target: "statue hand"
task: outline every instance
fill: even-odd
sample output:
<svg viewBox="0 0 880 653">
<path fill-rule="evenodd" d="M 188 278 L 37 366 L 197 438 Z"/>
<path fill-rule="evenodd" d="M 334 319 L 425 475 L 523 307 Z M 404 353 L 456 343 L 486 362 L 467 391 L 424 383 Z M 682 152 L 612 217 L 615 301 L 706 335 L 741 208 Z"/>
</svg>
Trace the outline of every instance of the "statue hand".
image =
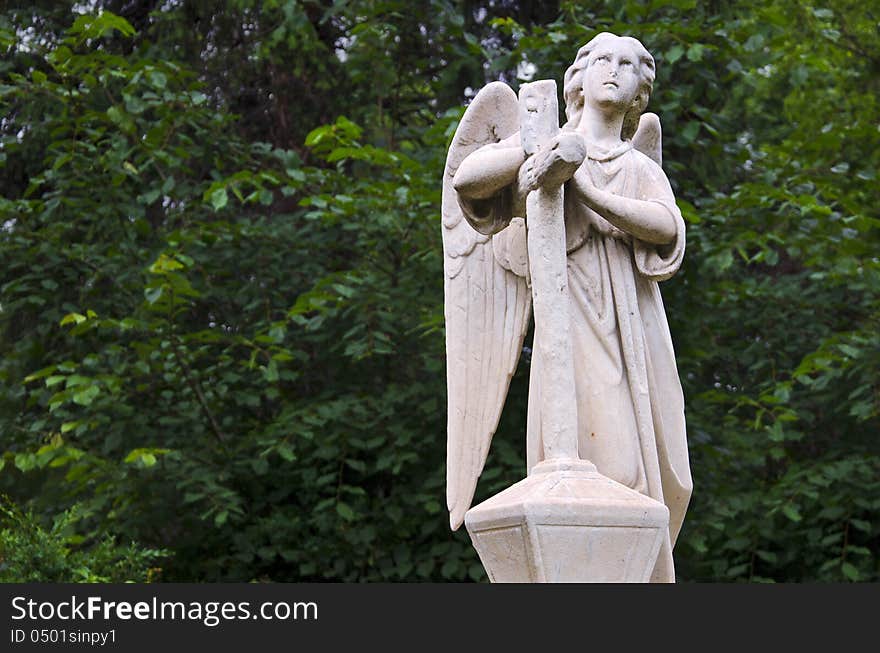
<svg viewBox="0 0 880 653">
<path fill-rule="evenodd" d="M 564 131 L 559 133 L 554 137 L 536 153 L 527 159 L 520 169 L 519 176 L 520 187 L 528 191 L 543 187 L 553 187 L 561 185 L 570 179 L 582 163 L 586 155 L 585 143 L 581 135 L 570 131 Z"/>
</svg>

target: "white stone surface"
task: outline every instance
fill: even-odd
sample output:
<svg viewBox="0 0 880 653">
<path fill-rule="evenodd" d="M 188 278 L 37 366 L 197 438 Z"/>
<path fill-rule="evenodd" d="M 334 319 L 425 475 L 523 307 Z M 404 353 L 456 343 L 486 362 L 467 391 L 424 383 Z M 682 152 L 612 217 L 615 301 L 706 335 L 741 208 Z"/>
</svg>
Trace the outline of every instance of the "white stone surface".
<svg viewBox="0 0 880 653">
<path fill-rule="evenodd" d="M 546 407 L 543 427 L 546 458 L 577 459 L 577 424 L 574 368 L 568 309 L 569 301 L 562 184 L 570 178 L 584 160 L 585 150 L 582 139 L 577 138 L 567 143 L 558 139 L 558 107 L 555 81 L 545 80 L 521 86 L 519 97 L 521 146 L 529 158 L 520 170 L 529 190 L 526 202 L 528 260 L 542 262 L 531 269 L 531 290 L 536 323 L 541 325 L 541 337 L 533 343 L 545 363 L 541 371 L 540 405 Z"/>
<path fill-rule="evenodd" d="M 661 527 L 659 555 L 649 578 L 656 581 L 674 581 L 672 551 L 691 493 L 681 387 L 658 284 L 673 275 L 681 263 L 685 245 L 684 224 L 662 167 L 659 119 L 644 112 L 654 80 L 654 59 L 636 39 L 603 33 L 582 47 L 563 78 L 567 123 L 559 130 L 556 120 L 555 83 L 546 80 L 522 86 L 519 101 L 511 89 L 497 81 L 481 90 L 463 117 L 449 150 L 443 182 L 443 228 L 448 397 L 447 496 L 452 528 L 460 526 L 470 505 L 522 346 L 532 302 L 535 310 L 535 339 L 530 377 L 527 453 L 530 475 L 541 461 L 591 461 L 603 475 L 668 509 L 669 525 Z M 591 561 L 633 560 L 609 534 L 606 522 L 595 523 L 605 536 L 588 536 Z M 548 527 L 540 531 L 572 546 L 575 531 Z M 583 482 L 571 496 L 572 505 L 583 505 L 588 488 L 609 487 Z M 536 503 L 512 503 L 503 519 L 516 520 L 521 508 Z M 594 571 L 595 580 L 621 577 L 618 571 Z M 488 535 L 474 537 L 476 548 L 487 547 Z M 523 487 L 542 493 L 543 483 L 528 482 Z M 471 511 L 479 516 L 494 498 Z M 519 529 L 517 537 L 532 537 L 532 531 Z M 543 579 L 563 578 L 545 570 Z M 641 542 L 644 531 L 628 533 Z M 469 528 L 482 522 L 469 515 Z M 543 535 L 548 552 L 556 547 Z"/>
<path fill-rule="evenodd" d="M 668 510 L 664 505 L 599 474 L 593 464 L 585 461 L 546 461 L 538 464 L 528 477 L 468 511 L 465 521 L 468 531 L 492 582 L 647 582 L 650 577 L 668 525 Z"/>
</svg>

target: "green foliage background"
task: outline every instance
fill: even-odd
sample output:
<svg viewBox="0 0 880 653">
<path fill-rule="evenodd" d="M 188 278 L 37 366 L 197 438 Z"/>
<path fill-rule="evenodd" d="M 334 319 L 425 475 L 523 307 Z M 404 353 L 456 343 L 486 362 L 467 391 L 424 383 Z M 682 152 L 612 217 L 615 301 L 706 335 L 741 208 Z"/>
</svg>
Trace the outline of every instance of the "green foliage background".
<svg viewBox="0 0 880 653">
<path fill-rule="evenodd" d="M 689 227 L 685 266 L 663 289 L 685 392 L 695 494 L 675 553 L 682 581 L 880 581 L 880 419 L 880 274 L 877 172 L 880 165 L 880 6 L 847 0 L 541 2 L 423 0 L 235 0 L 225 3 L 103 0 L 97 3 L 10 2 L 0 14 L 0 389 L 0 490 L 10 496 L 0 517 L 0 580 L 362 581 L 485 580 L 465 532 L 449 533 L 445 508 L 445 385 L 439 197 L 445 151 L 468 96 L 492 78 L 518 85 L 528 75 L 559 79 L 579 46 L 601 29 L 638 36 L 658 60 L 658 74 L 651 106 L 664 124 L 664 164 Z M 477 496 L 481 499 L 522 478 L 528 360 L 521 361 Z"/>
</svg>

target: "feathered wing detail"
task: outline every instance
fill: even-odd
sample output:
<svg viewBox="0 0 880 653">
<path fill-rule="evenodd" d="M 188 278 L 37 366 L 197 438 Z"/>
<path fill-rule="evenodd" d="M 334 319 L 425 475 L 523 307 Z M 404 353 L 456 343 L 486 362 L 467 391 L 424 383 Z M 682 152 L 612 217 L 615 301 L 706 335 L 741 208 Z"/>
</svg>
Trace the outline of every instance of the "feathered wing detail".
<svg viewBox="0 0 880 653">
<path fill-rule="evenodd" d="M 641 115 L 638 127 L 632 139 L 634 148 L 646 155 L 662 167 L 662 132 L 659 117 L 653 113 L 645 113 Z"/>
<path fill-rule="evenodd" d="M 449 149 L 443 179 L 442 210 L 448 401 L 447 446 L 447 502 L 452 530 L 460 526 L 471 503 L 522 347 L 528 325 L 531 297 L 525 278 L 521 252 L 516 251 L 516 244 L 524 241 L 524 221 L 515 218 L 509 226 L 494 236 L 478 233 L 465 218 L 458 196 L 452 185 L 452 179 L 462 160 L 481 146 L 498 142 L 516 132 L 518 119 L 518 103 L 516 95 L 506 84 L 495 82 L 482 89 L 464 114 Z M 511 221 L 511 215 L 495 215 L 492 220 Z M 498 238 L 497 254 L 492 242 Z"/>
</svg>

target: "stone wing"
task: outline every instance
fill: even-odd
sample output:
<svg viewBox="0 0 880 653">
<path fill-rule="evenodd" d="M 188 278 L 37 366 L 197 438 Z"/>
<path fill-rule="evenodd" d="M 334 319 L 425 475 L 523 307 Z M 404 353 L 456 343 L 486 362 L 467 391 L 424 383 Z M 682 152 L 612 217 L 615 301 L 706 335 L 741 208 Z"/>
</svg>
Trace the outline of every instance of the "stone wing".
<svg viewBox="0 0 880 653">
<path fill-rule="evenodd" d="M 528 325 L 531 299 L 521 255 L 513 251 L 525 249 L 524 222 L 509 215 L 496 217 L 511 224 L 493 236 L 481 234 L 465 218 L 452 179 L 461 162 L 468 154 L 485 145 L 499 142 L 517 130 L 518 102 L 516 95 L 506 84 L 495 82 L 483 88 L 465 112 L 450 146 L 443 177 L 442 207 L 448 406 L 447 443 L 447 502 L 452 530 L 459 528 L 471 504 L 477 481 L 482 471 L 520 353 Z"/>
<path fill-rule="evenodd" d="M 662 132 L 659 117 L 653 113 L 644 113 L 640 118 L 639 125 L 632 139 L 634 148 L 646 155 L 662 167 Z"/>
</svg>

